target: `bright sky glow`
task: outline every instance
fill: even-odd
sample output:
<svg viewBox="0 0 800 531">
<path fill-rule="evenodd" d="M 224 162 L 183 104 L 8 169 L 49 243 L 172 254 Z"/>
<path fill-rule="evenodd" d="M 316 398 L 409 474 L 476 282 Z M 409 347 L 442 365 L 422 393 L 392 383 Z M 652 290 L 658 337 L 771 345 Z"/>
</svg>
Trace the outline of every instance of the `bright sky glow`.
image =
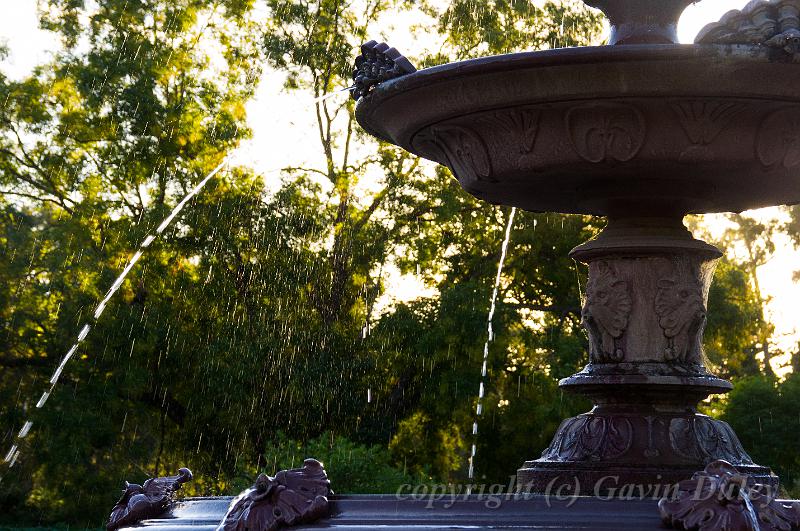
<svg viewBox="0 0 800 531">
<path fill-rule="evenodd" d="M 255 136 L 242 147 L 236 158 L 237 162 L 248 164 L 274 182 L 283 167 L 305 164 L 319 166 L 322 161 L 315 129 L 312 95 L 283 92 L 281 76 L 266 71 L 256 95 L 248 106 L 248 117 Z M 36 0 L 0 0 L 4 13 L 0 20 L 0 43 L 8 44 L 9 56 L 0 65 L 7 76 L 19 79 L 28 74 L 33 67 L 48 60 L 51 51 L 58 47 L 58 41 L 51 33 L 39 30 L 37 25 Z M 778 241 L 779 247 L 771 261 L 759 270 L 759 280 L 765 293 L 770 299 L 767 310 L 768 318 L 776 325 L 776 336 L 779 346 L 791 349 L 798 341 L 795 312 L 796 302 L 800 297 L 800 286 L 791 279 L 800 262 L 800 256 L 787 241 Z M 743 7 L 747 0 L 704 0 L 687 8 L 678 27 L 681 42 L 690 43 L 705 24 L 717 20 L 728 10 Z M 409 20 L 393 15 L 391 20 L 377 35 L 413 55 L 416 47 L 413 27 L 419 20 Z M 386 280 L 391 300 L 407 300 L 424 293 L 430 295 L 421 281 L 412 275 L 402 276 L 396 271 L 388 271 Z M 781 214 L 775 209 L 764 209 L 751 214 L 760 219 L 774 219 Z M 712 233 L 724 231 L 724 224 L 717 218 L 708 216 L 708 225 Z M 263 146 L 271 146 L 272 150 L 266 151 Z"/>
</svg>

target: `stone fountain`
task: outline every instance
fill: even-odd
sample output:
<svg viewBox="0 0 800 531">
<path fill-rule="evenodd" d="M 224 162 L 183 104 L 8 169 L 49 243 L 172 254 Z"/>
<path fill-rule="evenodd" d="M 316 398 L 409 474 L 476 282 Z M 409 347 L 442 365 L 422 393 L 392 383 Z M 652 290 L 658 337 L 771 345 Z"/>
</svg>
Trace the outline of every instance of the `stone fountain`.
<svg viewBox="0 0 800 531">
<path fill-rule="evenodd" d="M 695 45 L 677 45 L 676 20 L 692 0 L 583 0 L 606 13 L 612 24 L 609 45 L 521 53 L 476 59 L 417 71 L 395 48 L 373 42 L 364 45 L 355 72 L 358 123 L 373 136 L 449 167 L 467 192 L 485 201 L 534 211 L 606 215 L 609 223 L 598 237 L 575 248 L 570 256 L 588 265 L 589 278 L 581 317 L 589 338 L 589 363 L 582 371 L 559 382 L 562 388 L 591 398 L 593 410 L 563 422 L 542 457 L 525 462 L 517 472 L 517 488 L 527 495 L 509 497 L 492 509 L 478 495 L 420 499 L 394 496 L 331 498 L 331 515 L 322 523 L 339 529 L 381 525 L 392 529 L 468 525 L 473 527 L 655 529 L 663 522 L 688 528 L 722 529 L 789 529 L 800 527 L 800 511 L 794 504 L 774 500 L 779 478 L 752 461 L 728 424 L 696 412 L 697 403 L 710 395 L 730 391 L 732 384 L 711 374 L 705 366 L 702 345 L 708 291 L 720 250 L 692 237 L 681 221 L 686 214 L 734 211 L 800 201 L 800 0 L 755 1 L 702 30 Z M 162 530 L 203 510 L 220 520 L 228 500 L 189 500 L 172 512 L 175 519 L 152 524 Z M 690 498 L 712 484 L 725 494 L 702 504 Z M 620 492 L 640 492 L 639 500 L 608 500 Z M 641 487 L 665 486 L 649 498 Z"/>
</svg>

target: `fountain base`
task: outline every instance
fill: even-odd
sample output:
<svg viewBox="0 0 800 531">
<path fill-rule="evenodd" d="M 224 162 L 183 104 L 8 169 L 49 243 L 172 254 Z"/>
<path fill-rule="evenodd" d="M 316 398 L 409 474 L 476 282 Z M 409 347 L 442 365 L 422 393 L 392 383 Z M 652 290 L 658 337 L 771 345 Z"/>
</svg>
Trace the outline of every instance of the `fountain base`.
<svg viewBox="0 0 800 531">
<path fill-rule="evenodd" d="M 598 237 L 574 249 L 570 255 L 590 266 L 582 317 L 590 342 L 590 363 L 580 372 L 559 382 L 562 389 L 589 397 L 595 405 L 591 411 L 563 421 L 552 442 L 539 459 L 526 462 L 517 474 L 518 487 L 538 494 L 570 489 L 599 496 L 624 489 L 633 492 L 672 485 L 688 478 L 714 461 L 725 460 L 753 482 L 777 488 L 779 479 L 767 468 L 754 464 L 728 423 L 697 413 L 696 404 L 710 395 L 728 392 L 732 384 L 709 373 L 704 364 L 702 335 L 706 320 L 706 305 L 715 262 L 722 254 L 714 247 L 692 237 L 677 215 L 613 218 Z M 620 211 L 633 211 L 634 207 L 621 205 Z"/>
</svg>

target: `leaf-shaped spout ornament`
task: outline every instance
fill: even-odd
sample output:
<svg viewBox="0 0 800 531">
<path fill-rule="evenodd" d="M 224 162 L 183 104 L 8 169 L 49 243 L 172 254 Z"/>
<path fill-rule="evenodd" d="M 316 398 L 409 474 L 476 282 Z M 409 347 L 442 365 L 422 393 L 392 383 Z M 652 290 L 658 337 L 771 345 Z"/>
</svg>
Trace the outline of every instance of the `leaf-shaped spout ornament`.
<svg viewBox="0 0 800 531">
<path fill-rule="evenodd" d="M 700 31 L 695 40 L 696 44 L 760 45 L 782 51 L 791 56 L 794 61 L 800 61 L 800 0 L 753 0 L 742 9 L 729 11 L 719 21 L 707 25 Z"/>
<path fill-rule="evenodd" d="M 327 496 L 331 495 L 330 484 L 322 463 L 314 459 L 305 459 L 303 468 L 280 471 L 273 477 L 263 474 L 259 475 L 253 487 L 245 491 L 234 499 L 228 511 L 216 531 L 276 531 L 282 527 L 313 522 L 329 514 L 329 506 Z"/>
<path fill-rule="evenodd" d="M 366 95 L 376 86 L 389 80 L 415 72 L 416 69 L 407 58 L 402 55 L 398 50 L 385 43 L 379 43 L 373 40 L 361 45 L 361 54 L 356 59 L 353 74 L 354 85 L 351 90 L 351 95 L 353 99 L 357 100 Z"/>
<path fill-rule="evenodd" d="M 126 487 L 121 498 L 113 508 L 106 527 L 107 531 L 112 531 L 124 526 L 134 525 L 142 520 L 157 517 L 165 513 L 169 508 L 173 501 L 174 492 L 180 489 L 182 484 L 190 481 L 193 477 L 192 472 L 187 468 L 180 468 L 176 476 L 171 476 L 148 479 L 143 485 L 133 484 L 126 482 Z"/>
<path fill-rule="evenodd" d="M 691 531 L 785 531 L 798 529 L 800 525 L 800 503 L 776 500 L 777 489 L 758 484 L 749 484 L 747 476 L 741 474 L 729 462 L 718 460 L 709 464 L 704 471 L 695 473 L 691 479 L 680 482 L 670 495 L 660 499 L 658 506 L 664 524 L 669 527 Z"/>
</svg>

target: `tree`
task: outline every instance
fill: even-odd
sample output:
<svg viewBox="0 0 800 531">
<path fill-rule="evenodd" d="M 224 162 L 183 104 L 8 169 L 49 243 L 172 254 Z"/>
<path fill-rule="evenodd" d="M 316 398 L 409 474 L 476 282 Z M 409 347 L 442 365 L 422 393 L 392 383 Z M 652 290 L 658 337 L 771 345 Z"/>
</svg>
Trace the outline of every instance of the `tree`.
<svg viewBox="0 0 800 531">
<path fill-rule="evenodd" d="M 103 517 L 123 479 L 141 479 L 145 473 L 163 473 L 174 465 L 167 458 L 168 440 L 184 422 L 190 409 L 193 382 L 184 372 L 198 346 L 187 347 L 186 338 L 199 336 L 193 324 L 179 318 L 185 313 L 196 313 L 204 298 L 187 303 L 185 296 L 200 276 L 192 254 L 182 252 L 181 244 L 154 244 L 137 272 L 141 281 L 127 284 L 68 368 L 43 410 L 33 408 L 51 373 L 135 246 L 162 220 L 179 198 L 247 135 L 243 103 L 253 92 L 260 52 L 253 39 L 250 1 L 158 0 L 112 1 L 90 6 L 81 1 L 55 0 L 42 4 L 42 26 L 61 35 L 64 47 L 49 64 L 38 67 L 30 78 L 17 82 L 0 77 L 0 175 L 3 213 L 4 295 L 0 301 L 6 326 L 0 386 L 6 398 L 0 407 L 3 445 L 10 445 L 24 417 L 32 417 L 35 428 L 24 441 L 22 457 L 0 487 L 4 519 L 22 513 L 29 521 L 94 523 Z M 241 172 L 211 193 L 224 205 L 241 201 L 257 182 L 245 172 Z M 213 231 L 194 237 L 213 247 Z M 171 237 L 192 231 L 183 225 Z"/>
</svg>

